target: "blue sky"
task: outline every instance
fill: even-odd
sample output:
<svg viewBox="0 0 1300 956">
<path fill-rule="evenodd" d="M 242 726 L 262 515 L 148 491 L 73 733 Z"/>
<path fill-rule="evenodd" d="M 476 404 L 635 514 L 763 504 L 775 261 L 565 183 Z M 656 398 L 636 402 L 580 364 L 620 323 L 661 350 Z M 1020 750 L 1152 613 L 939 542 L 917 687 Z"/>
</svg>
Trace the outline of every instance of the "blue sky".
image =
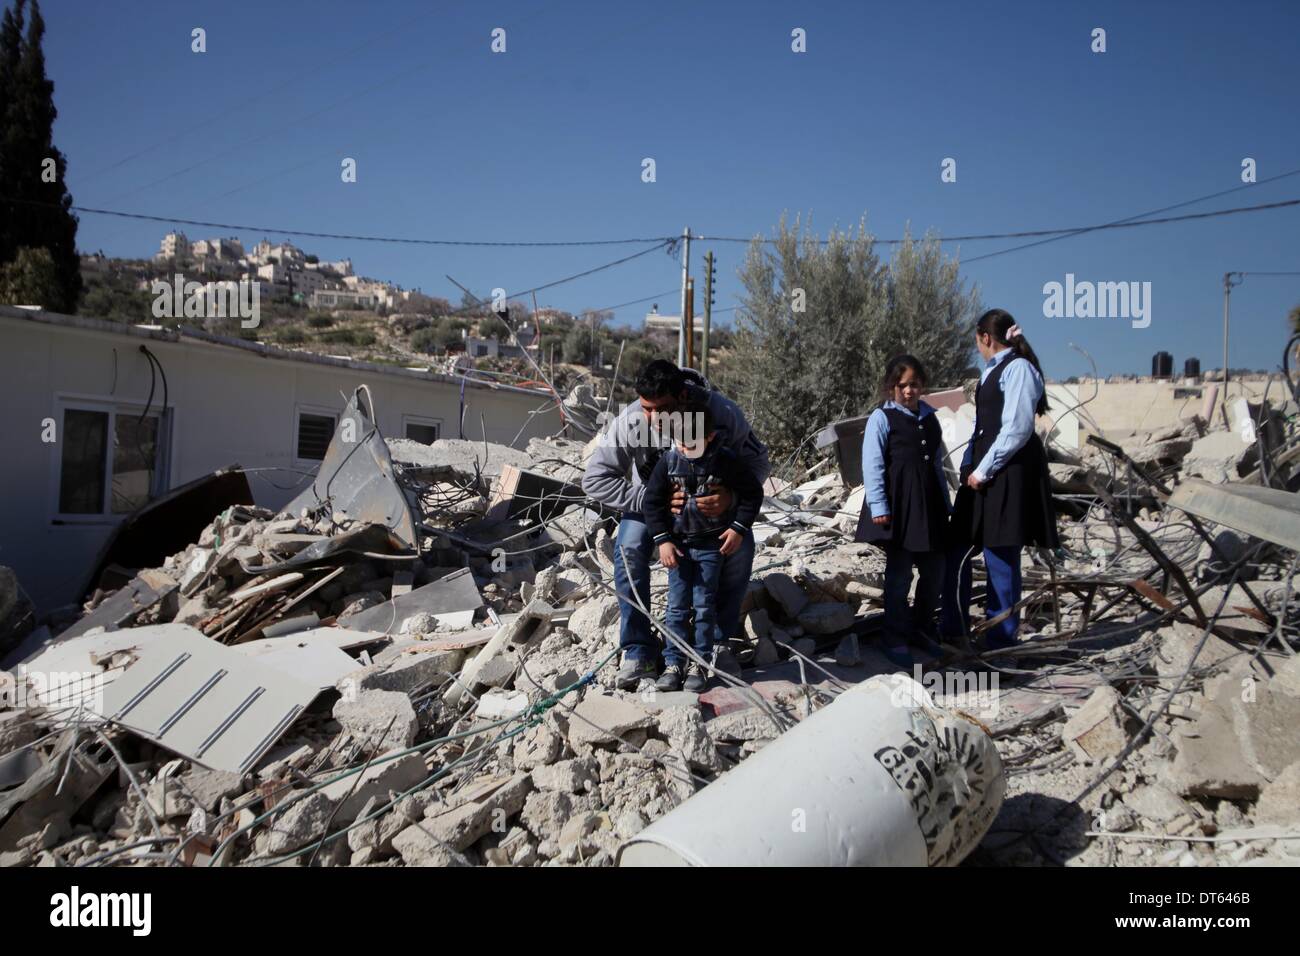
<svg viewBox="0 0 1300 956">
<path fill-rule="evenodd" d="M 79 205 L 182 218 L 337 233 L 476 240 L 585 240 L 700 233 L 724 236 L 769 235 L 783 212 L 803 215 L 820 232 L 866 219 L 881 239 L 933 230 L 941 236 L 1078 226 L 1110 221 L 1241 185 L 1241 160 L 1255 158 L 1260 179 L 1300 168 L 1299 4 L 1291 2 L 997 3 L 450 3 L 319 0 L 267 3 L 46 0 L 47 69 L 56 86 L 57 144 L 69 157 L 69 187 Z M 1223 272 L 1300 271 L 1300 206 L 1260 213 L 1080 236 L 962 266 L 985 300 L 1015 313 L 1054 378 L 1088 371 L 1070 342 L 1090 350 L 1103 373 L 1148 371 L 1155 350 L 1220 366 Z M 526 289 L 636 252 L 639 246 L 544 249 L 448 248 L 294 239 L 323 258 L 352 257 L 357 271 L 459 300 L 445 273 L 478 291 Z M 1274 369 L 1284 343 L 1285 313 L 1300 300 L 1300 277 L 1249 277 L 1233 293 L 1231 365 Z M 630 263 L 539 294 L 540 304 L 573 310 L 604 307 L 677 288 L 681 264 L 655 251 Z M 1151 325 L 1137 330 L 1125 319 L 1044 318 L 1042 286 L 1068 274 L 1079 280 L 1152 282 Z M 166 227 L 87 214 L 81 217 L 79 247 L 121 257 L 153 254 Z M 1300 175 L 1176 211 L 1196 212 L 1300 198 Z M 735 306 L 743 244 L 698 242 L 718 255 L 718 308 Z M 965 260 L 1019 243 L 1005 240 L 951 244 Z M 648 303 L 619 309 L 617 323 L 639 321 Z M 507 53 L 488 50 L 494 27 L 507 29 Z M 207 30 L 207 53 L 190 52 L 192 28 Z M 357 159 L 357 183 L 340 181 L 342 158 Z M 1104 55 L 1089 50 L 1094 26 L 1108 31 Z M 957 183 L 940 182 L 940 162 L 957 160 Z M 790 51 L 795 26 L 807 31 L 807 54 Z M 640 181 L 644 157 L 656 160 L 657 182 Z M 676 291 L 658 299 L 662 312 L 677 312 Z M 238 231 L 246 244 L 282 234 Z M 217 231 L 186 228 L 192 239 Z"/>
</svg>

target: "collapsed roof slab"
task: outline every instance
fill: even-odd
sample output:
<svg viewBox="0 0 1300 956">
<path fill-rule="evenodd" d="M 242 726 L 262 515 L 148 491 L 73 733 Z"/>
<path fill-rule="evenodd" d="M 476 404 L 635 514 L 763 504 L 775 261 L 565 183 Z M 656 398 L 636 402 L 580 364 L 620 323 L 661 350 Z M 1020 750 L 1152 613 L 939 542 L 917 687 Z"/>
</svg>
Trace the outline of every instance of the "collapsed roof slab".
<svg viewBox="0 0 1300 956">
<path fill-rule="evenodd" d="M 1189 478 L 1180 483 L 1168 498 L 1168 504 L 1191 515 L 1205 519 L 1288 549 L 1300 550 L 1300 494 L 1269 488 L 1240 484 L 1215 484 L 1198 479 Z"/>
</svg>

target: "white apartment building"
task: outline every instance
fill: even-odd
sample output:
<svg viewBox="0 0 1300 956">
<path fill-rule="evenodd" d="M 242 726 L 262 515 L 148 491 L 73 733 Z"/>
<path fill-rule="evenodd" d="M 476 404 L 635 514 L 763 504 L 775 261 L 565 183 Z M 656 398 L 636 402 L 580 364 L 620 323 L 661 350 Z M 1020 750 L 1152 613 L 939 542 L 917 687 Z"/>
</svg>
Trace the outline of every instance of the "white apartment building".
<svg viewBox="0 0 1300 956">
<path fill-rule="evenodd" d="M 194 257 L 208 257 L 237 260 L 244 256 L 244 250 L 241 242 L 233 238 L 218 238 L 195 241 L 191 247 L 191 252 Z"/>
<path fill-rule="evenodd" d="M 313 308 L 372 309 L 376 309 L 381 304 L 373 292 L 362 292 L 346 289 L 321 289 L 311 293 L 308 298 L 308 305 Z"/>
<path fill-rule="evenodd" d="M 191 243 L 183 232 L 169 232 L 162 239 L 159 252 L 155 255 L 155 259 L 159 260 L 188 258 L 191 254 Z"/>
<path fill-rule="evenodd" d="M 269 291 L 275 294 L 289 294 L 290 290 L 295 294 L 311 295 L 317 291 L 332 287 L 334 282 L 321 273 L 305 269 L 290 269 L 279 263 L 271 263 L 257 267 L 257 274 L 260 280 L 269 285 Z"/>
</svg>

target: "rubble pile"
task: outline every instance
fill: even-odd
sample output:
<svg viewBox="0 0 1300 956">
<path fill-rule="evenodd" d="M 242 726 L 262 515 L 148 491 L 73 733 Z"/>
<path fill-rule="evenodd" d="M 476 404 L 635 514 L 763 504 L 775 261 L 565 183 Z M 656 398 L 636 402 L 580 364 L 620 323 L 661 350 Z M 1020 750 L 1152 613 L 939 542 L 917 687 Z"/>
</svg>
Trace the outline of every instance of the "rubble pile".
<svg viewBox="0 0 1300 956">
<path fill-rule="evenodd" d="M 856 683 L 895 670 L 874 645 L 882 614 L 884 555 L 851 540 L 863 497 L 851 468 L 852 429 L 834 432 L 835 453 L 802 475 L 769 478 L 742 630 L 717 651 L 713 684 L 702 694 L 614 689 L 620 610 L 612 587 L 616 518 L 580 491 L 588 435 L 531 439 L 524 451 L 488 442 L 384 440 L 360 389 L 347 406 L 316 480 L 280 513 L 242 504 L 224 509 L 187 548 L 91 597 L 69 628 L 31 627 L 31 612 L 0 568 L 0 807 L 0 865 L 242 865 L 319 866 L 614 865 L 624 843 Z M 912 674 L 941 706 L 976 717 L 995 740 L 1006 777 L 1006 799 L 972 859 L 982 862 L 1218 865 L 1297 860 L 1300 843 L 1300 667 L 1297 662 L 1296 538 L 1276 540 L 1297 517 L 1295 407 L 1259 412 L 1276 425 L 1243 451 L 1204 421 L 1051 454 L 1063 546 L 1057 556 L 1025 552 L 1022 642 L 1009 652 L 983 652 L 978 625 L 965 642 Z M 1202 493 L 1225 521 L 1195 516 L 1196 477 L 1223 482 Z M 668 573 L 654 566 L 649 615 L 662 620 Z M 1241 487 L 1287 500 L 1218 499 L 1210 492 Z M 569 397 L 570 412 L 593 415 L 600 404 L 588 393 Z"/>
</svg>

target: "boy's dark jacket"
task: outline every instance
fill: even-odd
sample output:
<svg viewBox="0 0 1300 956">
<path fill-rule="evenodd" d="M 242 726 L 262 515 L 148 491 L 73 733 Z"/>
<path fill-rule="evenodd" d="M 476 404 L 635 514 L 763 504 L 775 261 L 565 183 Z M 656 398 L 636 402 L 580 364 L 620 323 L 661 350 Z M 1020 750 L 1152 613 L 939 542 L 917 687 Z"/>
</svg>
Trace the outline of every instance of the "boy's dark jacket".
<svg viewBox="0 0 1300 956">
<path fill-rule="evenodd" d="M 729 527 L 743 534 L 748 531 L 762 507 L 763 488 L 749 468 L 742 464 L 734 453 L 715 438 L 698 460 L 682 456 L 674 446 L 663 454 L 646 483 L 643 513 L 647 527 L 657 545 L 671 538 L 681 541 L 717 538 Z M 715 519 L 700 515 L 693 498 L 710 494 L 708 484 L 726 487 L 733 495 L 733 506 Z M 682 487 L 689 499 L 680 516 L 673 516 L 670 507 L 675 487 Z"/>
</svg>

